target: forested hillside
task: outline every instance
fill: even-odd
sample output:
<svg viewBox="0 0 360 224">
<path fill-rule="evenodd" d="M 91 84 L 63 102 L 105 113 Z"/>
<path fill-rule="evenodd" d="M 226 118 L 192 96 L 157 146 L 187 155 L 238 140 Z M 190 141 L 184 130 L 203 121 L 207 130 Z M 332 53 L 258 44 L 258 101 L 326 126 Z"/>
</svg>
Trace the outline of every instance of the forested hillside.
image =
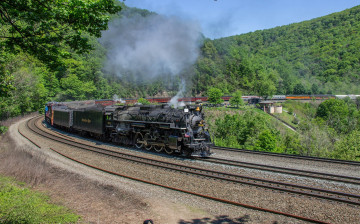
<svg viewBox="0 0 360 224">
<path fill-rule="evenodd" d="M 257 94 L 261 95 L 284 94 L 360 94 L 360 60 L 360 34 L 360 5 L 347 10 L 312 20 L 255 32 L 213 40 L 206 40 L 202 48 L 202 55 L 196 66 L 197 73 L 194 79 L 195 83 L 194 92 L 199 93 L 206 91 L 209 86 L 215 86 L 221 89 L 226 93 L 231 93 L 237 89 L 242 89 L 245 94 Z"/>
<path fill-rule="evenodd" d="M 107 23 L 115 29 L 117 23 L 123 19 L 135 17 L 145 18 L 155 14 L 146 10 L 134 8 L 129 8 L 121 2 L 112 0 L 100 1 L 88 1 L 92 4 L 84 5 L 88 0 L 77 1 L 71 5 L 72 0 L 56 3 L 50 0 L 45 0 L 43 5 L 35 5 L 30 1 L 24 2 L 20 0 L 13 1 L 7 0 L 0 3 L 0 12 L 4 12 L 7 17 L 0 17 L 0 120 L 38 110 L 42 111 L 46 102 L 51 101 L 66 101 L 96 99 L 110 99 L 114 97 L 141 97 L 165 94 L 175 95 L 179 88 L 180 80 L 178 75 L 167 77 L 162 76 L 152 79 L 134 80 L 134 74 L 129 73 L 121 76 L 105 68 L 108 60 L 107 52 L 113 47 L 99 37 L 108 29 Z M 9 21 L 12 17 L 17 20 L 13 27 Z M 48 14 L 48 9 L 53 10 L 54 14 Z M 139 63 L 133 63 L 136 67 Z M 79 11 L 75 7 L 80 7 Z M 66 22 L 70 26 L 66 27 Z"/>
<path fill-rule="evenodd" d="M 137 89 L 122 85 L 118 77 L 112 77 L 102 72 L 103 65 L 106 58 L 106 49 L 99 43 L 98 39 L 101 35 L 101 30 L 106 30 L 110 17 L 120 17 L 119 10 L 126 7 L 121 3 L 113 0 L 99 1 L 92 1 L 87 5 L 85 1 L 54 2 L 50 0 L 44 0 L 41 5 L 34 4 L 30 1 L 9 1 L 1 1 L 0 8 L 2 15 L 0 22 L 0 91 L 0 120 L 24 113 L 43 109 L 46 101 L 63 101 L 112 98 L 114 94 L 125 95 L 134 93 Z M 11 20 L 17 21 L 11 24 Z"/>
<path fill-rule="evenodd" d="M 240 90 L 245 94 L 254 94 L 263 96 L 277 94 L 319 94 L 323 93 L 344 94 L 351 93 L 360 95 L 360 54 L 359 50 L 360 46 L 360 6 L 348 10 L 308 21 L 246 34 L 213 40 L 195 36 L 191 38 L 198 47 L 194 65 L 190 65 L 190 61 L 184 61 L 181 69 L 170 71 L 173 67 L 165 69 L 160 76 L 148 75 L 152 78 L 139 79 L 136 74 L 140 69 L 136 60 L 130 61 L 137 70 L 133 73 L 128 71 L 118 74 L 120 70 L 116 65 L 109 69 L 108 62 L 113 59 L 108 55 L 117 45 L 99 37 L 117 32 L 113 32 L 124 18 L 151 18 L 155 13 L 135 8 L 127 8 L 122 2 L 107 0 L 105 4 L 121 6 L 121 11 L 110 6 L 102 8 L 95 2 L 88 5 L 88 14 L 95 20 L 89 20 L 86 14 L 82 14 L 70 5 L 60 5 L 49 0 L 44 0 L 48 7 L 53 7 L 56 18 L 47 13 L 45 5 L 35 6 L 20 0 L 14 1 L 7 0 L 0 3 L 0 10 L 7 10 L 8 16 L 16 18 L 18 27 L 11 25 L 5 16 L 1 18 L 0 59 L 0 119 L 30 111 L 41 110 L 45 102 L 50 100 L 61 101 L 112 98 L 115 94 L 119 97 L 136 97 L 174 95 L 182 87 L 187 95 L 207 95 L 207 90 L 211 87 L 217 87 L 227 94 Z M 150 52 L 153 58 L 164 53 L 152 48 Z M 188 33 L 181 33 L 177 41 L 188 37 Z M 172 59 L 176 62 L 185 57 L 180 54 Z M 110 29 L 104 32 L 107 28 L 104 24 L 109 19 Z M 64 23 L 69 23 L 73 29 L 62 27 Z M 180 86 L 183 78 L 186 82 L 186 88 Z M 75 4 L 83 4 L 87 0 L 83 0 Z M 147 71 L 139 77 L 147 77 Z M 115 35 L 114 38 L 124 39 L 123 35 L 119 37 Z M 38 13 L 40 20 L 33 16 Z M 164 59 L 171 57 L 165 53 Z M 155 65 L 154 61 L 149 61 L 150 65 Z M 158 64 L 163 67 L 163 61 Z M 177 39 L 172 36 L 169 40 Z"/>
</svg>

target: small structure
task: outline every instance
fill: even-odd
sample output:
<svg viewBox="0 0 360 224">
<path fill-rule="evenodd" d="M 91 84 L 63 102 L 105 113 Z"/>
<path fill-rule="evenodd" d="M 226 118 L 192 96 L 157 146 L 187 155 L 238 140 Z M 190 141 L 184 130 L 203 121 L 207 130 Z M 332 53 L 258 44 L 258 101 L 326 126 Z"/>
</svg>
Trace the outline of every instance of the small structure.
<svg viewBox="0 0 360 224">
<path fill-rule="evenodd" d="M 281 105 L 279 106 L 275 106 L 275 110 L 274 113 L 280 113 L 281 115 L 282 111 L 282 106 Z"/>
<path fill-rule="evenodd" d="M 282 113 L 282 106 L 274 106 L 274 102 L 272 101 L 263 101 L 258 104 L 260 104 L 260 108 L 262 108 L 264 112 L 271 113 L 269 114 L 278 113 Z"/>
</svg>

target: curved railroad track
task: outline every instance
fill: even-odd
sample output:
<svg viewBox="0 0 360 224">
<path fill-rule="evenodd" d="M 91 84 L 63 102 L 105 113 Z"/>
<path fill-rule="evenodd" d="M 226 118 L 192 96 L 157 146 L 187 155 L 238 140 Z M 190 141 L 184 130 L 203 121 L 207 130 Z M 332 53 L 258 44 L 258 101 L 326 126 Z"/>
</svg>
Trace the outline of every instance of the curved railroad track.
<svg viewBox="0 0 360 224">
<path fill-rule="evenodd" d="M 209 178 L 237 183 L 250 185 L 289 193 L 303 195 L 354 205 L 360 205 L 360 195 L 358 195 L 342 192 L 329 190 L 284 182 L 270 180 L 261 178 L 257 178 L 236 174 L 216 171 L 172 162 L 168 162 L 134 155 L 126 153 L 107 149 L 78 142 L 67 137 L 58 136 L 44 131 L 37 127 L 35 123 L 36 119 L 32 119 L 27 122 L 28 128 L 39 135 L 52 140 L 83 150 L 89 151 L 100 155 L 147 165 L 155 167 L 204 177 Z"/>
<path fill-rule="evenodd" d="M 295 155 L 279 153 L 267 152 L 261 151 L 257 151 L 245 149 L 241 149 L 226 147 L 214 146 L 213 149 L 227 151 L 253 154 L 270 156 L 288 158 L 302 160 L 315 161 L 319 162 L 334 163 L 338 164 L 347 165 L 360 166 L 360 162 L 356 161 L 341 160 L 326 158 L 307 156 Z"/>
<path fill-rule="evenodd" d="M 273 172 L 291 175 L 311 178 L 320 179 L 345 183 L 360 185 L 360 178 L 356 177 L 340 175 L 333 174 L 329 173 L 317 172 L 306 170 L 295 169 L 283 167 L 274 166 L 247 162 L 232 160 L 225 159 L 213 157 L 207 158 L 196 158 L 196 159 L 208 162 L 219 164 L 245 168 L 254 169 L 265 171 Z"/>
<path fill-rule="evenodd" d="M 67 158 L 76 162 L 100 171 L 114 175 L 149 184 L 157 186 L 164 188 L 173 190 L 200 197 L 223 203 L 242 207 L 260 211 L 271 213 L 301 220 L 313 223 L 326 223 L 328 222 L 321 221 L 314 219 L 292 214 L 254 206 L 237 202 L 205 195 L 198 193 L 176 188 L 174 187 L 162 185 L 161 184 L 139 179 L 122 174 L 107 170 L 83 162 L 70 157 L 62 153 L 55 149 L 51 148 L 50 149 L 59 154 Z M 26 126 L 37 134 L 65 144 L 71 145 L 80 144 L 82 143 L 74 142 L 69 136 L 55 137 L 59 134 L 51 134 L 41 130 L 37 128 L 34 121 L 36 119 L 32 119 L 27 122 Z M 98 153 L 100 152 L 93 149 L 99 149 L 99 147 L 90 146 L 90 145 L 83 144 L 79 147 L 83 149 L 86 148 L 93 148 L 92 151 Z M 27 137 L 18 129 L 18 131 L 21 135 L 29 140 L 38 147 L 41 148 L 38 144 Z M 120 154 L 117 152 L 107 152 L 106 156 L 115 156 L 110 153 Z M 103 150 L 108 151 L 112 151 L 110 150 L 100 149 L 100 151 Z M 115 158 L 119 158 L 118 154 Z M 69 141 L 66 143 L 64 142 Z M 168 167 L 165 168 L 168 169 Z"/>
</svg>

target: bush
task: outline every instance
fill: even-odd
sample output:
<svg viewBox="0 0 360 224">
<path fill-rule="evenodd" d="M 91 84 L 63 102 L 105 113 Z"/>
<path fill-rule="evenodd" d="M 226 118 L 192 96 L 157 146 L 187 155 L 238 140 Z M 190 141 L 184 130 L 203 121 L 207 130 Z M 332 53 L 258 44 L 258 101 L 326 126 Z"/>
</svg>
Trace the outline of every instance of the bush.
<svg viewBox="0 0 360 224">
<path fill-rule="evenodd" d="M 8 129 L 8 127 L 4 126 L 0 126 L 0 134 L 2 134 L 6 133 L 6 132 Z"/>
<path fill-rule="evenodd" d="M 277 136 L 273 134 L 270 130 L 265 130 L 260 133 L 260 134 L 257 141 L 256 140 L 255 146 L 254 148 L 259 151 L 277 151 Z"/>
<path fill-rule="evenodd" d="M 223 103 L 223 99 L 221 97 L 223 96 L 223 92 L 219 89 L 213 87 L 208 90 L 208 102 L 212 104 L 219 104 Z"/>
<path fill-rule="evenodd" d="M 293 124 L 298 125 L 299 123 L 299 119 L 295 117 L 294 118 L 292 121 Z"/>
<path fill-rule="evenodd" d="M 293 108 L 289 108 L 288 110 L 288 114 L 292 115 L 293 113 Z"/>
<path fill-rule="evenodd" d="M 45 195 L 38 193 L 33 192 L 26 188 L 20 187 L 11 180 L 0 176 L 0 223 L 75 223 L 79 221 L 79 216 L 70 212 L 69 210 L 64 207 L 47 203 L 49 200 Z"/>
<path fill-rule="evenodd" d="M 335 143 L 335 150 L 331 152 L 331 157 L 337 159 L 351 160 L 355 160 L 360 161 L 360 131 L 356 130 L 347 135 L 342 139 Z"/>
<path fill-rule="evenodd" d="M 278 146 L 280 143 L 280 135 L 278 131 L 270 124 L 269 118 L 266 114 L 256 113 L 252 111 L 248 111 L 241 115 L 239 114 L 230 115 L 226 114 L 224 118 L 220 118 L 216 119 L 215 124 L 214 141 L 215 145 L 219 146 L 239 148 L 243 148 L 259 150 L 264 151 L 271 151 L 275 152 L 280 150 Z"/>
<path fill-rule="evenodd" d="M 143 105 L 150 105 L 151 104 L 148 100 L 143 98 L 139 98 L 138 101 L 138 103 L 141 103 Z"/>
</svg>

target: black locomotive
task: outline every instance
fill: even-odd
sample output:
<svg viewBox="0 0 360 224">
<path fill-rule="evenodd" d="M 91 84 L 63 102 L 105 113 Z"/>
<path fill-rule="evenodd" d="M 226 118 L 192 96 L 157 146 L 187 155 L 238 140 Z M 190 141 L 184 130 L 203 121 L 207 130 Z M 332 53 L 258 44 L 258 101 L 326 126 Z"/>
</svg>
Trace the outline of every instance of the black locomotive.
<svg viewBox="0 0 360 224">
<path fill-rule="evenodd" d="M 78 102 L 59 103 L 51 102 L 46 105 L 45 119 L 49 124 L 85 135 L 89 135 L 96 138 L 125 145 L 130 145 L 148 150 L 154 150 L 158 152 L 164 151 L 168 154 L 176 153 L 185 156 L 192 156 L 207 157 L 211 155 L 211 139 L 205 123 L 201 105 L 188 105 L 181 109 L 176 109 L 166 105 L 147 105 L 125 106 L 111 105 L 107 106 L 100 101 L 84 101 Z"/>
</svg>

